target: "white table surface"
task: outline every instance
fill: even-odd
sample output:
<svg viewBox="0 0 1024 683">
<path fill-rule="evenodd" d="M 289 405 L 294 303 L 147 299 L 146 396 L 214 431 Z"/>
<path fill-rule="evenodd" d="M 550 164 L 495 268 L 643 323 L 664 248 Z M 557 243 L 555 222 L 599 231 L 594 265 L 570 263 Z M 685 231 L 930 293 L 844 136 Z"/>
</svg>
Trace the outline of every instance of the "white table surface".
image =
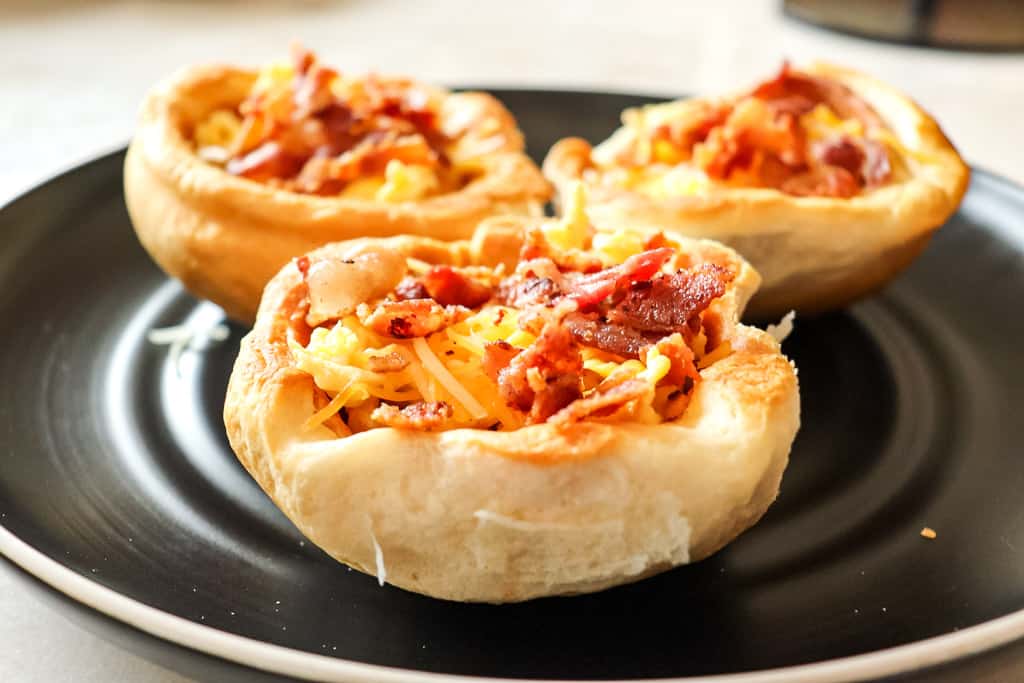
<svg viewBox="0 0 1024 683">
<path fill-rule="evenodd" d="M 289 40 L 300 39 L 341 69 L 412 73 L 434 82 L 605 89 L 653 93 L 706 92 L 768 76 L 785 56 L 798 61 L 821 58 L 853 65 L 883 77 L 910 93 L 937 117 L 968 161 L 1024 183 L 1020 120 L 1024 105 L 1024 56 L 926 51 L 857 40 L 797 25 L 781 17 L 778 2 L 735 0 L 714 3 L 634 0 L 619 2 L 401 2 L 393 0 L 346 0 L 334 2 L 58 1 L 7 0 L 0 9 L 0 204 L 55 173 L 124 144 L 131 135 L 138 103 L 152 82 L 184 63 L 223 60 L 255 65 L 285 54 Z M 0 681 L 102 683 L 125 681 L 185 683 L 189 680 L 125 652 L 76 626 L 23 590 L 6 568 L 0 572 Z"/>
</svg>

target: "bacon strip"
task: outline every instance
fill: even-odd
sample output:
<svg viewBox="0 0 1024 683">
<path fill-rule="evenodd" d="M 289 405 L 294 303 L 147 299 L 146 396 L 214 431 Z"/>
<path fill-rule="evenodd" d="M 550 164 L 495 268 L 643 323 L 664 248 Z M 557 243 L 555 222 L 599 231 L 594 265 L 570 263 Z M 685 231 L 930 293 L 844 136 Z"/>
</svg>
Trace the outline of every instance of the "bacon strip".
<svg viewBox="0 0 1024 683">
<path fill-rule="evenodd" d="M 673 256 L 674 252 L 671 248 L 657 248 L 631 256 L 621 264 L 592 274 L 580 277 L 571 283 L 567 297 L 577 302 L 581 310 L 593 306 L 601 302 L 618 289 L 626 287 L 631 283 L 649 280 L 656 274 L 663 264 Z"/>
<path fill-rule="evenodd" d="M 339 73 L 319 63 L 313 53 L 297 45 L 292 54 L 294 76 L 290 91 L 278 88 L 252 94 L 238 107 L 243 119 L 242 130 L 232 147 L 234 154 L 225 167 L 227 172 L 294 191 L 315 194 L 335 194 L 357 177 L 382 173 L 391 160 L 434 167 L 448 165 L 442 149 L 448 140 L 440 129 L 436 112 L 428 108 L 428 100 L 411 81 L 395 79 L 385 81 L 371 76 L 366 78 L 342 100 L 332 89 Z"/>
<path fill-rule="evenodd" d="M 502 339 L 485 345 L 482 360 L 482 368 L 484 372 L 490 379 L 496 383 L 499 381 L 500 372 L 508 367 L 514 357 L 521 351 Z"/>
<path fill-rule="evenodd" d="M 817 103 L 823 103 L 843 118 L 857 118 L 869 127 L 883 127 L 884 123 L 872 107 L 845 85 L 834 80 L 805 74 L 791 69 L 788 62 L 784 62 L 780 70 L 776 76 L 760 84 L 751 93 L 753 97 L 773 102 L 778 107 L 801 114 L 811 110 Z"/>
<path fill-rule="evenodd" d="M 868 187 L 876 187 L 887 181 L 891 176 L 891 166 L 887 150 L 881 143 L 870 139 L 861 139 L 855 140 L 847 136 L 841 136 L 817 144 L 812 149 L 812 155 L 823 164 L 844 169 L 861 185 Z"/>
<path fill-rule="evenodd" d="M 456 271 L 449 266 L 435 266 L 422 277 L 421 281 L 429 296 L 442 305 L 460 305 L 472 308 L 479 307 L 491 298 L 492 292 L 490 288 Z"/>
<path fill-rule="evenodd" d="M 420 401 L 401 408 L 388 404 L 380 404 L 371 414 L 372 420 L 385 426 L 399 429 L 423 431 L 430 431 L 443 427 L 453 415 L 453 408 L 445 402 L 426 402 Z"/>
<path fill-rule="evenodd" d="M 882 119 L 868 103 L 847 86 L 835 80 L 794 71 L 785 62 L 778 73 L 732 103 L 715 106 L 709 103 L 689 113 L 683 121 L 654 129 L 651 142 L 667 141 L 671 146 L 666 159 L 654 159 L 674 163 L 689 158 L 711 178 L 722 181 L 734 180 L 740 184 L 774 188 L 797 196 L 813 195 L 846 198 L 856 195 L 865 187 L 877 187 L 891 178 L 891 166 L 885 146 L 869 139 L 854 140 L 844 136 L 809 148 L 800 118 L 821 103 L 843 119 L 857 119 L 868 129 L 885 127 Z"/>
<path fill-rule="evenodd" d="M 608 311 L 607 318 L 609 322 L 644 332 L 651 332 L 664 334 L 682 330 L 693 317 L 708 307 L 712 301 L 725 293 L 727 284 L 736 276 L 729 270 L 716 264 L 704 263 L 692 268 L 634 285 L 620 302 Z"/>
<path fill-rule="evenodd" d="M 571 334 L 561 325 L 548 323 L 536 341 L 528 348 L 511 358 L 507 366 L 498 372 L 497 379 L 500 395 L 508 404 L 528 413 L 528 423 L 540 423 L 581 396 L 580 377 L 583 367 L 582 358 Z"/>
<path fill-rule="evenodd" d="M 631 327 L 610 323 L 601 319 L 598 313 L 571 313 L 564 318 L 563 324 L 577 343 L 626 358 L 639 358 L 643 349 L 657 341 L 659 335 L 646 334 Z"/>
<path fill-rule="evenodd" d="M 378 334 L 398 338 L 424 337 L 465 317 L 468 312 L 465 308 L 452 306 L 443 307 L 431 299 L 414 299 L 403 301 L 382 301 L 372 308 L 364 304 L 357 309 L 357 315 L 362 323 Z"/>
<path fill-rule="evenodd" d="M 564 429 L 587 418 L 610 415 L 631 401 L 642 398 L 651 391 L 650 385 L 643 381 L 635 379 L 629 379 L 618 384 L 605 389 L 599 386 L 589 395 L 574 401 L 550 417 L 548 422 L 559 429 Z"/>
</svg>

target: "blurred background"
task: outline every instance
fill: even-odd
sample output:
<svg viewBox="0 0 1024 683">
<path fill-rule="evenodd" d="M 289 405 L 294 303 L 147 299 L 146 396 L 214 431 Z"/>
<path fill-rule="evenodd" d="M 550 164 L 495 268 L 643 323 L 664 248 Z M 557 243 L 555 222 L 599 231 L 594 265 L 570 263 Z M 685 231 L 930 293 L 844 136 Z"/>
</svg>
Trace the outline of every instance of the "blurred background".
<svg viewBox="0 0 1024 683">
<path fill-rule="evenodd" d="M 518 0 L 512 2 L 381 0 L 228 1 L 174 0 L 0 0 L 0 93 L 0 127 L 7 164 L 0 165 L 0 197 L 8 198 L 54 172 L 126 143 L 132 132 L 139 102 L 152 83 L 186 63 L 221 61 L 258 65 L 287 54 L 288 41 L 298 38 L 342 70 L 407 72 L 437 83 L 615 90 L 667 95 L 714 92 L 751 83 L 772 73 L 785 56 L 793 60 L 828 59 L 866 70 L 909 92 L 937 117 L 968 161 L 1024 182 L 1024 157 L 1018 149 L 1024 100 L 1024 52 L 1012 50 L 1024 46 L 1024 3 L 1013 0 L 860 0 L 790 0 L 786 14 L 781 0 L 635 0 L 616 2 Z M 936 50 L 863 39 L 814 27 L 805 20 L 831 20 L 854 32 L 880 34 L 902 40 L 985 44 L 1002 52 Z"/>
<path fill-rule="evenodd" d="M 219 61 L 257 65 L 287 55 L 288 42 L 298 38 L 342 70 L 406 73 L 441 84 L 610 90 L 671 96 L 718 92 L 748 85 L 771 74 L 786 56 L 796 62 L 823 58 L 863 69 L 910 93 L 935 115 L 969 162 L 1024 182 L 1021 123 L 1024 113 L 1024 3 L 1011 0 L 837 0 L 720 0 L 713 2 L 674 0 L 618 0 L 613 2 L 517 0 L 513 2 L 380 0 L 206 2 L 199 0 L 0 0 L 0 151 L 0 203 L 55 173 L 125 144 L 133 132 L 138 102 L 156 81 L 184 64 Z M 0 573 L 0 616 L 5 640 L 0 650 L 0 681 L 185 681 L 72 626 L 16 588 Z M 969 46 L 972 50 L 931 49 L 931 44 Z M 824 30 L 814 23 L 837 24 L 845 33 Z M 865 33 L 904 43 L 864 39 Z"/>
</svg>

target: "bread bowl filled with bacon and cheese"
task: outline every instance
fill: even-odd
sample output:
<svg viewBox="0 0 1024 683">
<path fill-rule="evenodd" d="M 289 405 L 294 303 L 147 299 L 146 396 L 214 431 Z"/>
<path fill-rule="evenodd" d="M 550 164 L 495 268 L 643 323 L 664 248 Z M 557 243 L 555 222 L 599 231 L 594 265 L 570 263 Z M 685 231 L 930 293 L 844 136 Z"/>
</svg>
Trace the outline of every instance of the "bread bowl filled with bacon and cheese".
<svg viewBox="0 0 1024 683">
<path fill-rule="evenodd" d="M 292 64 L 274 64 L 260 71 L 224 66 L 201 66 L 183 70 L 151 91 L 142 106 L 139 126 L 125 161 L 125 194 L 131 218 L 142 244 L 165 271 L 181 280 L 189 290 L 222 306 L 234 318 L 251 323 L 265 282 L 289 259 L 325 243 L 359 236 L 424 235 L 446 240 L 467 238 L 484 217 L 501 214 L 537 215 L 550 194 L 549 185 L 523 151 L 523 138 L 511 113 L 495 98 L 482 92 L 452 93 L 402 77 L 349 76 L 322 65 L 310 51 L 294 46 Z"/>
<path fill-rule="evenodd" d="M 970 172 L 934 120 L 905 95 L 867 75 L 824 63 L 798 69 L 785 65 L 775 77 L 741 94 L 675 101 L 626 110 L 621 128 L 596 148 L 580 138 L 561 139 L 550 151 L 542 167 L 563 198 L 576 181 L 588 186 L 590 215 L 599 226 L 647 227 L 717 240 L 739 251 L 760 273 L 764 283 L 749 307 L 754 316 L 777 316 L 791 309 L 810 314 L 840 307 L 881 287 L 905 268 L 925 247 L 932 233 L 955 211 L 966 189 Z"/>
<path fill-rule="evenodd" d="M 626 230 L 596 234 L 577 202 L 562 219 L 493 218 L 483 221 L 470 240 L 445 242 L 417 236 L 359 239 L 327 245 L 289 263 L 269 282 L 253 330 L 244 338 L 228 387 L 224 418 L 231 446 L 254 479 L 303 533 L 336 559 L 404 589 L 459 601 L 511 602 L 551 595 L 589 592 L 636 580 L 710 555 L 757 521 L 775 498 L 800 419 L 797 374 L 772 335 L 737 322 L 760 277 L 737 253 L 712 241 Z"/>
</svg>

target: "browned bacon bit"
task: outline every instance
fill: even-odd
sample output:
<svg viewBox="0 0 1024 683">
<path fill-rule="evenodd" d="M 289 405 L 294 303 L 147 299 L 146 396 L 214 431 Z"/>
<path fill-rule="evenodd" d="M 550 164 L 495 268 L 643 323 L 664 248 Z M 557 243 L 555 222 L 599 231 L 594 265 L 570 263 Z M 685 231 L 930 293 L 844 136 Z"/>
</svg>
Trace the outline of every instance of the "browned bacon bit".
<svg viewBox="0 0 1024 683">
<path fill-rule="evenodd" d="M 546 305 L 562 294 L 563 278 L 554 263 L 545 258 L 521 263 L 516 273 L 504 279 L 499 283 L 496 294 L 499 301 L 511 307 L 520 308 L 535 304 Z"/>
<path fill-rule="evenodd" d="M 501 370 L 505 369 L 520 350 L 502 339 L 494 342 L 488 343 L 484 346 L 484 353 L 482 359 L 482 368 L 485 374 L 493 381 L 497 383 Z"/>
<path fill-rule="evenodd" d="M 257 181 L 264 182 L 277 178 L 285 178 L 293 176 L 301 170 L 305 162 L 303 158 L 294 156 L 286 152 L 279 143 L 272 141 L 263 144 L 241 157 L 229 160 L 226 169 L 229 173 Z"/>
<path fill-rule="evenodd" d="M 703 263 L 693 268 L 657 278 L 640 286 L 634 285 L 619 302 L 608 311 L 607 318 L 609 322 L 622 325 L 645 332 L 669 333 L 683 329 L 691 319 L 710 305 L 712 301 L 725 293 L 727 284 L 736 277 L 731 270 L 712 263 Z"/>
<path fill-rule="evenodd" d="M 600 385 L 590 394 L 574 401 L 549 418 L 548 423 L 554 425 L 558 429 L 563 429 L 586 418 L 597 417 L 605 417 L 613 413 L 631 401 L 642 398 L 651 391 L 650 385 L 642 380 L 628 379 L 620 383 L 604 388 Z"/>
<path fill-rule="evenodd" d="M 443 307 L 431 299 L 415 299 L 403 301 L 382 301 L 371 310 L 365 303 L 357 309 L 357 315 L 362 323 L 378 334 L 398 338 L 424 337 L 465 317 L 467 309 L 453 306 Z"/>
<path fill-rule="evenodd" d="M 703 144 L 694 150 L 694 161 L 711 177 L 717 179 L 728 179 L 736 170 L 754 168 L 759 159 L 774 157 L 787 166 L 801 166 L 804 162 L 805 137 L 796 117 L 789 113 L 778 114 L 760 100 L 749 98 L 739 101 L 723 125 L 714 129 Z"/>
<path fill-rule="evenodd" d="M 853 140 L 846 136 L 842 136 L 815 145 L 812 149 L 812 154 L 824 164 L 845 169 L 863 186 L 874 187 L 882 184 L 888 180 L 891 175 L 891 166 L 886 148 L 879 142 L 869 139 Z"/>
<path fill-rule="evenodd" d="M 335 98 L 329 86 L 338 75 L 337 71 L 316 63 L 303 72 L 296 70 L 296 79 L 294 89 L 294 100 L 296 108 L 292 115 L 294 120 L 303 120 L 329 107 Z"/>
<path fill-rule="evenodd" d="M 397 299 L 401 300 L 420 299 L 429 299 L 430 295 L 423 283 L 419 280 L 411 276 L 407 276 L 398 284 L 394 292 Z"/>
<path fill-rule="evenodd" d="M 581 396 L 579 376 L 583 368 L 582 357 L 568 330 L 557 324 L 547 324 L 533 345 L 512 358 L 506 367 L 498 372 L 499 393 L 508 404 L 529 413 L 528 423 L 540 423 Z"/>
<path fill-rule="evenodd" d="M 686 115 L 682 119 L 662 125 L 654 130 L 654 140 L 665 140 L 671 143 L 673 147 L 688 154 L 695 144 L 703 142 L 713 129 L 723 124 L 730 113 L 730 107 L 720 103 L 702 101 L 687 111 Z"/>
<path fill-rule="evenodd" d="M 371 419 L 378 423 L 392 428 L 422 431 L 429 431 L 442 427 L 452 417 L 453 411 L 452 407 L 444 402 L 426 402 L 420 401 L 401 408 L 388 404 L 382 404 L 373 411 Z"/>
<path fill-rule="evenodd" d="M 870 127 L 883 127 L 881 119 L 871 106 L 845 85 L 832 79 L 809 75 L 791 69 L 788 62 L 784 62 L 782 67 L 777 75 L 756 87 L 751 94 L 760 99 L 775 102 L 778 108 L 787 107 L 792 111 L 797 102 L 801 104 L 794 111 L 798 114 L 811 110 L 818 102 L 826 105 L 842 118 L 857 118 Z"/>
<path fill-rule="evenodd" d="M 367 350 L 365 353 L 367 357 L 368 365 L 368 369 L 374 372 L 384 373 L 391 372 L 397 372 L 402 370 L 409 365 L 409 360 L 405 356 L 394 349 L 394 345 L 383 349 L 375 350 Z"/>
<path fill-rule="evenodd" d="M 659 248 L 642 252 L 629 257 L 622 264 L 591 274 L 580 277 L 571 283 L 567 297 L 575 301 L 581 310 L 597 305 L 618 289 L 627 287 L 630 283 L 648 281 L 656 274 L 663 264 L 673 256 L 674 252 L 671 248 Z"/>
<path fill-rule="evenodd" d="M 571 375 L 560 375 L 548 378 L 544 389 L 536 393 L 533 404 L 528 417 L 528 423 L 538 423 L 543 422 L 566 406 L 579 399 L 581 394 L 579 373 Z"/>
<path fill-rule="evenodd" d="M 308 285 L 303 281 L 293 288 L 288 295 L 288 300 L 294 303 L 294 307 L 287 320 L 288 327 L 294 339 L 304 346 L 308 346 L 311 338 L 312 329 L 307 322 L 307 317 L 310 307 L 310 301 L 308 291 Z"/>
<path fill-rule="evenodd" d="M 319 63 L 314 54 L 297 45 L 292 54 L 294 69 L 291 93 L 278 88 L 255 91 L 239 105 L 238 110 L 243 117 L 242 127 L 231 147 L 233 156 L 225 168 L 231 173 L 288 190 L 316 194 L 336 194 L 361 174 L 381 174 L 389 161 L 398 160 L 408 164 L 447 165 L 443 147 L 447 142 L 426 94 L 407 79 L 381 79 L 368 76 L 342 97 L 332 89 L 338 72 Z"/>
<path fill-rule="evenodd" d="M 306 256 L 301 256 L 294 260 L 296 266 L 299 271 L 304 279 L 308 276 L 308 272 L 310 267 L 310 259 Z"/>
<path fill-rule="evenodd" d="M 430 297 L 442 305 L 459 305 L 475 308 L 480 306 L 491 298 L 492 292 L 489 287 L 460 273 L 449 266 L 443 265 L 434 267 L 423 276 L 421 280 Z"/>
<path fill-rule="evenodd" d="M 862 166 L 865 160 L 865 155 L 861 148 L 851 139 L 847 136 L 841 136 L 820 142 L 812 146 L 812 154 L 825 164 L 845 169 L 855 176 L 860 174 Z"/>
<path fill-rule="evenodd" d="M 656 341 L 661 335 L 646 334 L 634 328 L 610 323 L 601 319 L 597 313 L 571 313 L 564 318 L 563 325 L 572 335 L 576 343 L 627 358 L 639 358 L 641 351 Z"/>
<path fill-rule="evenodd" d="M 784 182 L 780 188 L 782 192 L 796 196 L 816 196 L 842 198 L 852 197 L 859 193 L 860 187 L 855 176 L 845 169 L 837 166 L 819 166 L 794 176 Z"/>
</svg>

